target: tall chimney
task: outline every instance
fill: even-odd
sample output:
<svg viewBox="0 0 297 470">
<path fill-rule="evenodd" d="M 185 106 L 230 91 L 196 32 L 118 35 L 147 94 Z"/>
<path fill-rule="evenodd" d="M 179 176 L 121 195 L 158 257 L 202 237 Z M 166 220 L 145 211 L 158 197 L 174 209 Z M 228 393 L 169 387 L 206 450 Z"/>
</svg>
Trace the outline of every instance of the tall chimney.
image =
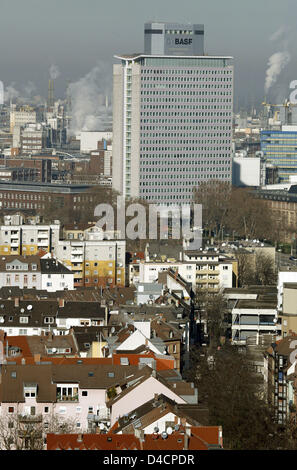
<svg viewBox="0 0 297 470">
<path fill-rule="evenodd" d="M 48 107 L 53 107 L 54 103 L 54 83 L 53 79 L 49 79 L 48 92 L 48 99 L 47 103 Z"/>
</svg>

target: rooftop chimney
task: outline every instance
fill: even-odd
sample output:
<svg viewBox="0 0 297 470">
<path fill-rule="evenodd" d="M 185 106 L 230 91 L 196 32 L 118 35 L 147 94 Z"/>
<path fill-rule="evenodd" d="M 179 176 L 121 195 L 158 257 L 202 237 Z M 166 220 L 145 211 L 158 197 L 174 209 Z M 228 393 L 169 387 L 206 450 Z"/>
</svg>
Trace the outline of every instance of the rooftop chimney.
<svg viewBox="0 0 297 470">
<path fill-rule="evenodd" d="M 34 354 L 34 361 L 35 363 L 40 362 L 41 358 L 41 355 L 39 354 Z"/>
</svg>

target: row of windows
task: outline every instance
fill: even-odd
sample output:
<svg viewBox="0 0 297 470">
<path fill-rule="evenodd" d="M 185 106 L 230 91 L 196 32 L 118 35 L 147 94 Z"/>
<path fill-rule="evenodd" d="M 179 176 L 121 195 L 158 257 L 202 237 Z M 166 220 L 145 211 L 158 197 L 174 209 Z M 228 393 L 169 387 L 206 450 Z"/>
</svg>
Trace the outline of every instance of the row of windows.
<svg viewBox="0 0 297 470">
<path fill-rule="evenodd" d="M 210 69 L 209 70 L 205 69 L 195 69 L 197 70 L 189 69 L 168 69 L 170 68 L 164 69 L 165 68 L 157 69 L 158 68 L 150 69 L 142 68 L 141 70 L 141 74 L 144 75 L 151 75 L 149 74 L 156 75 L 191 75 L 230 75 L 232 74 L 232 70 L 224 70 L 220 69 L 216 70 Z"/>
<path fill-rule="evenodd" d="M 176 137 L 177 132 L 169 132 L 174 130 L 183 131 L 184 136 L 199 138 L 200 142 L 203 143 L 209 142 L 209 139 L 203 140 L 207 137 L 211 137 L 215 138 L 218 134 L 217 132 L 213 133 L 189 132 L 199 128 L 199 126 L 196 127 L 192 126 L 162 126 L 158 129 L 154 126 L 144 126 L 140 128 L 143 130 L 142 134 L 143 138 L 152 137 Z M 213 129 L 220 131 L 227 130 L 229 135 L 231 133 L 230 126 L 215 126 Z M 166 133 L 161 131 L 168 129 Z M 156 132 L 150 132 L 151 130 Z"/>
<path fill-rule="evenodd" d="M 227 82 L 227 83 L 232 82 L 232 78 L 221 77 L 218 75 L 214 76 L 216 77 L 210 77 L 205 79 L 205 77 L 201 78 L 202 77 L 190 77 L 192 78 L 184 77 L 180 77 L 176 76 L 170 77 L 161 77 L 151 76 L 143 77 L 141 78 L 142 84 L 144 87 L 148 84 L 145 82 L 149 81 L 153 84 L 157 82 L 172 82 L 176 85 L 177 82 L 190 82 L 191 84 L 196 82 L 200 82 L 204 85 L 208 83 L 217 83 L 220 85 Z M 190 85 L 183 85 L 184 87 L 188 86 L 192 86 Z"/>
</svg>

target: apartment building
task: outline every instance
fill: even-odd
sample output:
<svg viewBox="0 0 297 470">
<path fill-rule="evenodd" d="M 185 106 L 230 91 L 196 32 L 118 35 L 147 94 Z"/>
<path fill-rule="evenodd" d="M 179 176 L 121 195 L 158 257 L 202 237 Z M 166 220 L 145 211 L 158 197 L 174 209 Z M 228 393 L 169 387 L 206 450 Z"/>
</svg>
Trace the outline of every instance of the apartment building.
<svg viewBox="0 0 297 470">
<path fill-rule="evenodd" d="M 296 411 L 296 403 L 294 389 L 294 381 L 296 361 L 292 364 L 290 357 L 296 347 L 297 335 L 290 335 L 285 338 L 275 342 L 268 348 L 265 354 L 265 374 L 268 402 L 273 406 L 276 420 L 279 424 L 285 424 L 290 414 L 291 413 Z"/>
<path fill-rule="evenodd" d="M 232 344 L 245 345 L 248 339 L 252 337 L 255 338 L 265 334 L 269 334 L 277 336 L 280 335 L 281 327 L 278 322 L 277 307 L 277 292 L 275 286 L 251 286 L 251 287 L 235 289 L 225 289 L 224 294 L 229 304 L 231 314 L 232 318 L 231 322 Z"/>
<path fill-rule="evenodd" d="M 281 324 L 281 332 L 283 338 L 287 336 L 292 332 L 297 333 L 297 283 L 291 282 L 283 283 L 282 288 L 282 301 L 280 311 L 279 309 L 278 314 Z"/>
<path fill-rule="evenodd" d="M 126 244 L 125 240 L 103 240 L 99 232 L 98 237 L 91 238 L 87 236 L 85 240 L 59 240 L 53 248 L 53 252 L 58 259 L 71 269 L 74 274 L 74 287 L 109 286 L 125 286 L 125 254 Z"/>
<path fill-rule="evenodd" d="M 219 251 L 209 250 L 203 251 L 186 251 L 181 255 L 181 259 L 177 260 L 173 258 L 166 258 L 166 256 L 159 255 L 154 258 L 139 259 L 137 263 L 134 259 L 129 265 L 129 280 L 130 284 L 142 283 L 157 282 L 159 274 L 168 271 L 175 271 L 186 283 L 191 284 L 194 290 L 202 288 L 214 293 L 223 288 L 230 288 L 236 285 L 236 281 L 237 263 L 236 259 L 228 258 L 220 255 Z"/>
<path fill-rule="evenodd" d="M 125 286 L 125 259 L 126 241 L 122 240 L 105 239 L 105 235 L 102 230 L 94 225 L 84 226 L 84 230 L 73 230 L 64 232 L 68 239 L 60 239 L 60 221 L 56 221 L 52 224 L 38 224 L 33 219 L 31 224 L 24 224 L 21 215 L 4 216 L 4 225 L 0 226 L 0 256 L 17 255 L 34 255 L 40 253 L 48 253 L 48 257 L 53 256 L 64 264 L 74 274 L 74 287 L 109 286 Z"/>
<path fill-rule="evenodd" d="M 73 290 L 73 273 L 56 259 L 42 259 L 38 256 L 25 256 L 12 255 L 8 256 L 2 256 L 0 259 L 0 283 L 2 287 L 17 287 L 21 289 L 30 289 L 45 290 L 49 292 L 54 292 L 66 289 Z"/>
<path fill-rule="evenodd" d="M 41 335 L 43 331 L 47 333 L 50 331 L 56 335 L 64 335 L 69 333 L 72 327 L 80 327 L 103 326 L 107 324 L 108 318 L 108 309 L 97 300 L 85 301 L 72 301 L 74 300 L 67 301 L 63 298 L 48 298 L 44 299 L 39 296 L 24 300 L 17 297 L 6 299 L 1 299 L 0 308 L 0 321 L 1 329 L 9 336 L 30 336 Z"/>
<path fill-rule="evenodd" d="M 50 252 L 57 243 L 59 239 L 60 222 L 56 221 L 52 224 L 45 224 L 43 225 L 34 223 L 30 224 L 26 223 L 24 225 L 22 216 L 18 215 L 13 215 L 11 216 L 4 216 L 4 225 L 0 225 L 0 255 L 34 255 L 41 251 Z"/>
</svg>

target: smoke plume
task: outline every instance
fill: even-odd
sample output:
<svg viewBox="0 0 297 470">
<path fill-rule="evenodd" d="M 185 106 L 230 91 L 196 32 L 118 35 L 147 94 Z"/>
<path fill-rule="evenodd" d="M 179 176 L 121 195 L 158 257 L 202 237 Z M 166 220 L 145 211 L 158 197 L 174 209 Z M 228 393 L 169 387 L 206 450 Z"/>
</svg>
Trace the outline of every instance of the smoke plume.
<svg viewBox="0 0 297 470">
<path fill-rule="evenodd" d="M 52 64 L 49 69 L 50 78 L 53 80 L 57 79 L 60 75 L 60 73 L 59 69 L 56 65 Z"/>
<path fill-rule="evenodd" d="M 110 94 L 110 75 L 105 64 L 100 63 L 83 77 L 76 82 L 70 84 L 68 90 L 71 102 L 71 119 L 70 134 L 75 135 L 84 130 L 92 131 L 99 130 L 104 130 L 105 123 L 110 113 L 110 107 L 105 107 L 105 96 Z"/>
<path fill-rule="evenodd" d="M 291 55 L 288 50 L 288 41 L 286 38 L 288 32 L 285 27 L 280 27 L 276 32 L 271 35 L 269 39 L 272 41 L 276 41 L 280 42 L 281 46 L 281 50 L 272 54 L 268 60 L 264 90 L 265 88 L 265 94 L 267 94 L 273 84 L 277 81 L 279 76 L 283 69 L 287 66 L 291 59 Z"/>
<path fill-rule="evenodd" d="M 4 87 L 4 101 L 7 103 L 12 102 L 20 104 L 30 104 L 39 105 L 44 103 L 44 98 L 38 95 L 35 95 L 36 91 L 36 85 L 32 81 L 28 81 L 27 83 L 22 86 L 17 88 L 15 82 L 13 82 L 8 85 Z"/>
</svg>

